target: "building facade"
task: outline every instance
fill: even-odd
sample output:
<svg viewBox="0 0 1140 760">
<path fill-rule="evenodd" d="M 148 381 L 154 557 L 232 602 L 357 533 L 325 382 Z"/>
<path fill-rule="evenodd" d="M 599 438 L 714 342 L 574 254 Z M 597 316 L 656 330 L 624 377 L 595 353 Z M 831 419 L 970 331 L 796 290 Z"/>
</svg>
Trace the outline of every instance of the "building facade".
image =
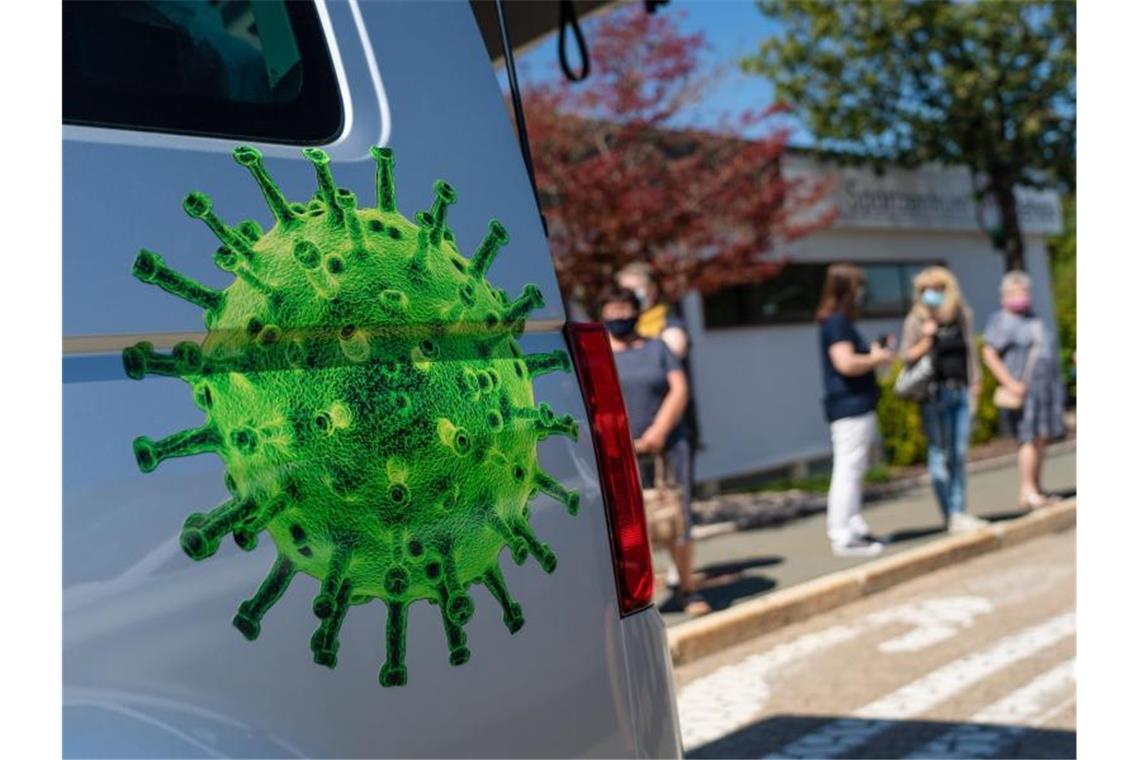
<svg viewBox="0 0 1140 760">
<path fill-rule="evenodd" d="M 732 288 L 711 296 L 689 293 L 682 308 L 692 338 L 693 382 L 704 444 L 697 458 L 695 477 L 708 490 L 768 473 L 826 459 L 831 455 L 828 428 L 822 409 L 822 381 L 817 327 L 812 317 L 827 264 L 849 260 L 865 268 L 869 276 L 868 299 L 859 327 L 869 342 L 887 334 L 899 336 L 903 317 L 909 308 L 913 276 L 927 265 L 942 264 L 955 272 L 981 331 L 988 315 L 999 307 L 999 283 L 1004 270 L 1003 257 L 982 227 L 995 223 L 994 210 L 975 206 L 968 170 L 961 168 L 892 169 L 878 176 L 870 169 L 829 167 L 797 155 L 784 166 L 787 173 L 826 174 L 834 183 L 831 199 L 839 213 L 833 225 L 790 244 L 783 252 L 788 262 L 780 276 L 762 283 Z M 1026 269 L 1034 281 L 1034 305 L 1050 325 L 1055 324 L 1045 238 L 1061 231 L 1060 197 L 1053 191 L 1019 191 L 1019 210 L 1025 245 Z"/>
</svg>

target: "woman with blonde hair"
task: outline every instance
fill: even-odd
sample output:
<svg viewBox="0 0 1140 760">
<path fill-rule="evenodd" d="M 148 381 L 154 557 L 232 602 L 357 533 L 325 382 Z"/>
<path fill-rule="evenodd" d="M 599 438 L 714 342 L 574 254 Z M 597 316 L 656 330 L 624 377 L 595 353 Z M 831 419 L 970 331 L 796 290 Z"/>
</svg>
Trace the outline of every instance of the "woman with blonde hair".
<svg viewBox="0 0 1140 760">
<path fill-rule="evenodd" d="M 900 353 L 909 368 L 929 355 L 931 372 L 921 407 L 923 428 L 928 440 L 928 466 L 933 488 L 948 529 L 953 534 L 979 529 L 986 522 L 966 512 L 966 456 L 970 440 L 972 409 L 976 407 L 981 378 L 977 349 L 973 337 L 973 314 L 963 298 L 956 277 L 946 267 L 934 266 L 922 270 L 914 280 L 913 307 L 904 322 Z"/>
</svg>

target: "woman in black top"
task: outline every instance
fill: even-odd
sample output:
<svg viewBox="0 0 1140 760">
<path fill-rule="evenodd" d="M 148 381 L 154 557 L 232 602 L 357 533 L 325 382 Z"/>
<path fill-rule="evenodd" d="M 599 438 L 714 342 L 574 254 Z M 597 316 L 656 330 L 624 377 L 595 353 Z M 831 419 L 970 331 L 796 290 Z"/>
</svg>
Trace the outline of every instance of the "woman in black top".
<svg viewBox="0 0 1140 760">
<path fill-rule="evenodd" d="M 928 439 L 928 466 L 933 487 L 948 529 L 954 533 L 974 530 L 984 525 L 985 521 L 968 514 L 965 507 L 966 457 L 970 439 L 972 410 L 975 406 L 980 388 L 980 371 L 973 331 L 972 312 L 964 301 L 956 279 L 947 268 L 937 266 L 924 269 L 914 280 L 913 306 L 904 323 L 900 352 L 909 367 L 930 353 L 933 363 L 934 374 L 921 410 L 924 430 Z"/>
</svg>

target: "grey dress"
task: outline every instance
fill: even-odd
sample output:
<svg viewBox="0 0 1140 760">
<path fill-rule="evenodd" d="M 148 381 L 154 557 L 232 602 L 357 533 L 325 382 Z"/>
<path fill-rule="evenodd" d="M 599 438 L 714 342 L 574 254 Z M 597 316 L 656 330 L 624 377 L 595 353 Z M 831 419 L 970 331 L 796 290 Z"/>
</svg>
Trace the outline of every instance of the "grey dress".
<svg viewBox="0 0 1140 760">
<path fill-rule="evenodd" d="M 1037 439 L 1051 440 L 1063 437 L 1065 433 L 1063 414 L 1065 398 L 1061 378 L 1056 342 L 1052 332 L 1041 318 L 1032 313 L 1024 315 L 1012 313 L 1003 309 L 991 314 L 984 332 L 984 342 L 996 351 L 1011 374 L 1027 384 L 1027 393 L 1023 407 L 1008 414 L 1008 420 L 1020 444 Z M 1041 342 L 1030 378 L 1024 377 L 1031 347 L 1038 335 Z"/>
</svg>

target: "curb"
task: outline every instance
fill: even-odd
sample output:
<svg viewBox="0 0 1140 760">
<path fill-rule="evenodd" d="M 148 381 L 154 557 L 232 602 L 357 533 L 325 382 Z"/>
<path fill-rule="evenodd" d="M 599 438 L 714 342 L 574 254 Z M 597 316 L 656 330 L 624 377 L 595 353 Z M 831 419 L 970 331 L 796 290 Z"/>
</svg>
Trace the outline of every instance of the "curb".
<svg viewBox="0 0 1140 760">
<path fill-rule="evenodd" d="M 825 496 L 823 506 L 813 505 L 796 508 L 793 514 L 782 514 L 773 516 L 759 515 L 751 520 L 746 519 L 726 520 L 692 526 L 692 537 L 694 541 L 700 541 L 739 531 L 766 527 L 770 524 L 778 524 L 814 515 L 826 510 Z M 930 478 L 927 473 L 864 488 L 864 510 L 872 508 L 880 502 L 918 488 L 929 486 Z M 1002 468 L 1016 464 L 1017 456 L 1015 452 L 968 462 L 965 469 L 969 475 Z M 1073 438 L 1048 445 L 1047 455 L 1057 455 L 1071 453 L 1077 450 L 1077 439 Z"/>
<path fill-rule="evenodd" d="M 950 537 L 815 579 L 669 628 L 667 632 L 670 652 L 674 666 L 688 663 L 783 626 L 835 608 L 952 564 L 1041 536 L 1072 528 L 1076 522 L 1076 499 L 1070 499 L 1012 520 L 993 524 L 973 533 Z"/>
</svg>

